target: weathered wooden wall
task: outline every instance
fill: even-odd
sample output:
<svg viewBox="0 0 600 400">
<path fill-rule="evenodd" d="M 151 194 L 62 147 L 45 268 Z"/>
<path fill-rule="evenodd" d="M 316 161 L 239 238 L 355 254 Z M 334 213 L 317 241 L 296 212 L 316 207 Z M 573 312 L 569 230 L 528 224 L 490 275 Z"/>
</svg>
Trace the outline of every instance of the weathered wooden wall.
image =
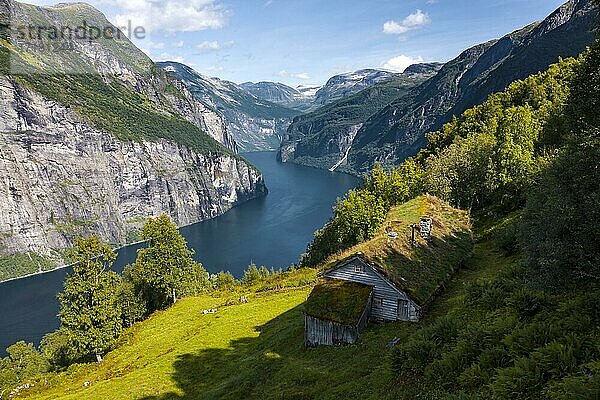
<svg viewBox="0 0 600 400">
<path fill-rule="evenodd" d="M 329 345 L 352 344 L 358 340 L 359 334 L 357 327 L 347 326 L 328 321 L 322 320 L 306 315 L 305 316 L 305 345 L 309 347 L 315 347 L 321 345 Z"/>
<path fill-rule="evenodd" d="M 420 315 L 420 307 L 403 292 L 398 289 L 388 280 L 382 275 L 359 258 L 355 258 L 327 272 L 323 276 L 334 279 L 338 279 L 366 284 L 374 287 L 373 300 L 370 316 L 372 320 L 389 320 L 393 321 L 402 320 L 415 322 L 419 320 Z M 408 312 L 406 317 L 401 318 L 398 306 L 400 300 L 408 301 Z M 362 272 L 357 271 L 356 267 L 362 268 Z"/>
</svg>

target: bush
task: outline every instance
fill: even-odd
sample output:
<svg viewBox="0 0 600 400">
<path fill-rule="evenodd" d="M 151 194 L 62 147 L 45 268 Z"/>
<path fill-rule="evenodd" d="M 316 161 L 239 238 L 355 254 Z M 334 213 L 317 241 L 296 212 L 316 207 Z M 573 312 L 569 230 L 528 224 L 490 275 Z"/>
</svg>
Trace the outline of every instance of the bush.
<svg viewBox="0 0 600 400">
<path fill-rule="evenodd" d="M 459 326 L 458 321 L 450 317 L 442 317 L 433 324 L 419 332 L 394 350 L 394 359 L 393 364 L 394 368 L 398 373 L 411 374 L 423 374 L 428 365 L 439 357 L 443 349 L 451 345 L 456 340 L 459 330 Z"/>
<path fill-rule="evenodd" d="M 269 271 L 266 267 L 262 266 L 259 269 L 253 262 L 244 272 L 242 279 L 242 284 L 247 286 L 251 286 L 258 283 L 262 281 L 270 275 Z"/>
<path fill-rule="evenodd" d="M 69 333 L 63 328 L 61 328 L 56 331 L 45 335 L 42 340 L 40 346 L 42 353 L 49 362 L 51 366 L 52 370 L 61 370 L 76 362 L 81 360 L 81 356 L 76 353 L 72 344 L 69 338 Z"/>
<path fill-rule="evenodd" d="M 376 232 L 385 219 L 387 209 L 384 201 L 366 189 L 350 191 L 345 199 L 338 201 L 334 211 L 334 217 L 320 231 L 316 232 L 313 240 L 309 246 L 307 252 L 303 257 L 300 263 L 301 267 L 314 267 L 331 255 L 339 251 L 344 250 L 371 238 Z"/>
<path fill-rule="evenodd" d="M 493 238 L 499 248 L 503 251 L 505 255 L 509 256 L 517 253 L 519 249 L 519 224 L 514 222 L 508 224 L 497 229 L 493 234 Z"/>
<path fill-rule="evenodd" d="M 224 272 L 222 271 L 210 277 L 214 288 L 222 290 L 224 289 L 227 290 L 234 288 L 237 283 L 233 275 L 229 272 Z"/>
</svg>

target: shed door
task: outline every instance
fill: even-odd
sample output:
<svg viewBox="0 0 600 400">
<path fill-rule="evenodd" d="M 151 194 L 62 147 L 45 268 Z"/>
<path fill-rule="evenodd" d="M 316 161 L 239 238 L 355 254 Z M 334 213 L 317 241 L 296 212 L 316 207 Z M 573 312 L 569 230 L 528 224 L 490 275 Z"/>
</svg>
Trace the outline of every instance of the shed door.
<svg viewBox="0 0 600 400">
<path fill-rule="evenodd" d="M 405 321 L 409 320 L 409 302 L 406 300 L 398 300 L 398 319 L 401 320 Z"/>
</svg>

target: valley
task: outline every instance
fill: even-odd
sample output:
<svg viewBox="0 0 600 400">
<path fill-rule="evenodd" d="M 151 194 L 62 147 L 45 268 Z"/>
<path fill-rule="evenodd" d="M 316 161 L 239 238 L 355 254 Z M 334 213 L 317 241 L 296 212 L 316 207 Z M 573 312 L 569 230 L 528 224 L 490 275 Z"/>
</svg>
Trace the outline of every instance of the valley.
<svg viewBox="0 0 600 400">
<path fill-rule="evenodd" d="M 0 399 L 273 399 L 590 400 L 600 398 L 600 227 L 592 222 L 600 218 L 600 0 L 534 0 L 510 6 L 496 2 L 372 2 L 322 3 L 189 0 L 49 4 L 44 0 L 32 4 L 3 0 L 0 13 Z"/>
</svg>

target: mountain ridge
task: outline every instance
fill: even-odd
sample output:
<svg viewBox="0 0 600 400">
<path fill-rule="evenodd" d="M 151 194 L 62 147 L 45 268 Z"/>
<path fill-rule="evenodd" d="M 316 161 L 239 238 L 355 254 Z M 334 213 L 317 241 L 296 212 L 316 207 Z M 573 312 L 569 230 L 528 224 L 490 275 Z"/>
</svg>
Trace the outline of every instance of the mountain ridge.
<svg viewBox="0 0 600 400">
<path fill-rule="evenodd" d="M 471 47 L 443 66 L 437 75 L 410 94 L 411 100 L 405 96 L 399 98 L 377 113 L 372 115 L 354 135 L 346 135 L 343 139 L 351 144 L 347 155 L 340 155 L 335 148 L 326 154 L 313 153 L 294 155 L 297 148 L 327 148 L 327 143 L 335 140 L 336 132 L 329 135 L 324 134 L 318 143 L 311 144 L 310 136 L 290 130 L 280 149 L 282 160 L 329 169 L 341 162 L 345 164 L 343 170 L 357 175 L 369 170 L 376 161 L 388 166 L 397 164 L 408 157 L 413 156 L 425 145 L 425 133 L 439 128 L 454 116 L 485 99 L 491 93 L 503 90 L 512 82 L 543 70 L 562 57 L 575 56 L 584 51 L 594 38 L 593 29 L 596 12 L 590 0 L 570 0 L 544 19 L 497 39 Z"/>
</svg>

